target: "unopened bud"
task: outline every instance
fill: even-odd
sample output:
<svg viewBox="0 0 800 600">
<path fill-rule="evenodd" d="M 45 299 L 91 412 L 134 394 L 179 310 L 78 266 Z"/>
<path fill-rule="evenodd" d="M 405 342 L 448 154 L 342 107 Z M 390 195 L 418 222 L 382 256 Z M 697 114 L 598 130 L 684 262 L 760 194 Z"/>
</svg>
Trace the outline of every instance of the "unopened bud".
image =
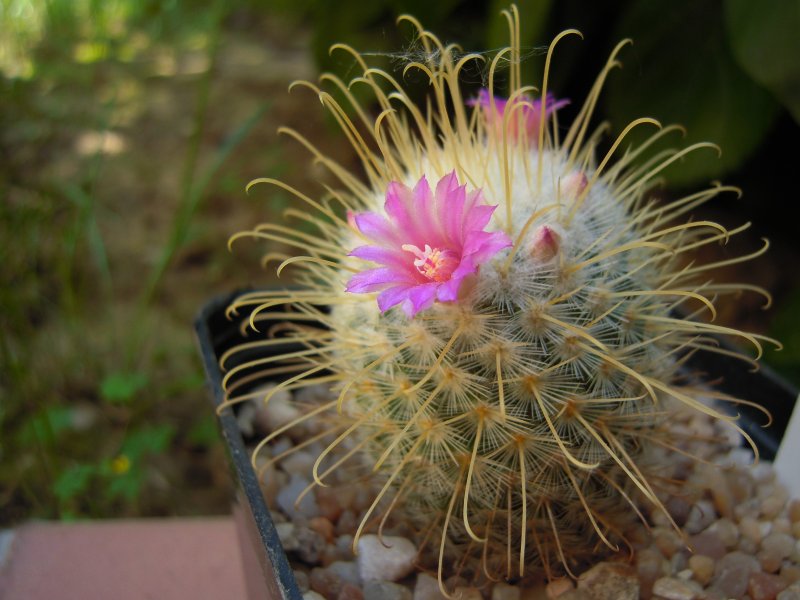
<svg viewBox="0 0 800 600">
<path fill-rule="evenodd" d="M 546 262 L 554 258 L 559 251 L 561 244 L 561 237 L 550 227 L 546 225 L 542 225 L 535 230 L 533 236 L 533 241 L 531 249 L 531 256 L 536 260 L 540 262 Z"/>
<path fill-rule="evenodd" d="M 560 194 L 563 199 L 576 199 L 582 194 L 586 187 L 588 182 L 586 175 L 581 171 L 575 171 L 560 180 L 559 187 Z"/>
</svg>

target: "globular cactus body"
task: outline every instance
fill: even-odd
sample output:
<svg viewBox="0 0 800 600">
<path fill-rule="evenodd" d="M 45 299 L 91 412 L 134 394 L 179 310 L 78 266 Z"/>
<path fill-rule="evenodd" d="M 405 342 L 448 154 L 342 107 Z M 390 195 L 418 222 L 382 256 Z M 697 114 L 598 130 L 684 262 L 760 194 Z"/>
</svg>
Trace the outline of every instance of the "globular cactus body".
<svg viewBox="0 0 800 600">
<path fill-rule="evenodd" d="M 495 59 L 510 58 L 510 94 L 506 100 L 485 89 L 472 101 L 461 96 L 457 74 L 467 60 L 419 27 L 419 39 L 431 60 L 415 65 L 431 79 L 431 114 L 422 114 L 392 77 L 369 69 L 353 52 L 382 111 L 373 124 L 341 84 L 361 122 L 353 123 L 332 96 L 311 85 L 337 118 L 362 159 L 368 182 L 364 184 L 329 158 L 317 155 L 345 187 L 320 201 L 296 194 L 321 214 L 312 218 L 320 233 L 313 237 L 280 225 L 265 225 L 245 234 L 277 240 L 308 252 L 285 261 L 300 269 L 304 289 L 244 295 L 232 308 L 258 305 L 252 320 L 280 318 L 262 309 L 291 303 L 307 324 L 292 333 L 308 349 L 282 357 L 296 361 L 281 389 L 331 382 L 335 398 L 270 436 L 324 413 L 333 414 L 332 441 L 315 465 L 316 484 L 346 461 L 367 466 L 377 483 L 375 502 L 367 510 L 356 537 L 381 514 L 401 515 L 416 527 L 443 580 L 456 567 L 512 580 L 544 572 L 552 577 L 589 558 L 602 546 L 619 550 L 627 522 L 641 500 L 661 506 L 647 472 L 647 448 L 673 444 L 664 403 L 670 398 L 735 425 L 733 420 L 696 399 L 697 391 L 674 382 L 684 352 L 709 346 L 707 333 L 742 335 L 760 349 L 758 337 L 675 314 L 679 307 L 714 317 L 713 296 L 740 289 L 704 278 L 715 265 L 693 265 L 686 254 L 704 245 L 727 240 L 731 232 L 712 222 L 680 222 L 680 217 L 727 188 L 717 186 L 659 206 L 646 198 L 662 169 L 694 148 L 658 154 L 649 162 L 635 162 L 643 148 L 629 150 L 612 162 L 630 128 L 656 126 L 652 141 L 672 131 L 647 118 L 631 124 L 598 163 L 588 124 L 603 81 L 614 64 L 617 48 L 563 140 L 550 125 L 562 105 L 543 89 L 542 100 L 533 100 L 522 85 L 512 26 L 512 48 Z M 348 440 L 343 457 L 331 453 Z M 230 403 L 250 397 L 231 393 Z M 363 124 L 374 135 L 366 142 Z"/>
</svg>

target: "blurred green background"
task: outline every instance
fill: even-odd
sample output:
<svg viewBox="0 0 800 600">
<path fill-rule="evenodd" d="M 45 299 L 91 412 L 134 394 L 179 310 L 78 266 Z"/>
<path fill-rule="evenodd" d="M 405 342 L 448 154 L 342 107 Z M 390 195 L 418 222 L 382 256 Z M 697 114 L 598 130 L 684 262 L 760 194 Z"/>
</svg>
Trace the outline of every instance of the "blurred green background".
<svg viewBox="0 0 800 600">
<path fill-rule="evenodd" d="M 27 519 L 209 514 L 229 511 L 228 474 L 193 337 L 192 316 L 213 295 L 246 286 L 268 286 L 273 276 L 259 268 L 260 247 L 243 242 L 230 254 L 224 245 L 231 233 L 279 216 L 290 201 L 286 195 L 258 189 L 246 197 L 243 186 L 254 177 L 275 176 L 308 191 L 322 175 L 301 149 L 274 134 L 279 125 L 294 126 L 356 170 L 356 160 L 310 93 L 285 91 L 294 78 L 315 79 L 321 69 L 355 76 L 353 60 L 326 51 L 332 42 L 346 41 L 389 68 L 399 69 L 413 42 L 409 29 L 395 27 L 395 16 L 409 11 L 446 41 L 458 41 L 465 50 L 495 49 L 505 44 L 505 26 L 499 12 L 507 2 L 360 0 L 199 1 L 189 0 L 0 0 L 0 509 L 0 526 Z M 575 102 L 563 111 L 562 122 L 573 116 L 614 44 L 624 36 L 636 41 L 622 53 L 623 68 L 612 75 L 596 120 L 610 119 L 612 131 L 618 132 L 633 118 L 645 115 L 688 126 L 687 142 L 709 139 L 723 146 L 722 157 L 701 153 L 673 167 L 662 195 L 670 197 L 718 178 L 744 188 L 743 198 L 719 198 L 697 215 L 733 225 L 752 220 L 752 230 L 710 258 L 724 258 L 756 248 L 764 235 L 772 241 L 771 253 L 750 264 L 724 270 L 718 277 L 763 285 L 775 295 L 775 307 L 765 313 L 754 295 L 725 299 L 720 321 L 780 337 L 787 349 L 766 359 L 797 383 L 800 379 L 800 254 L 796 222 L 785 214 L 799 201 L 797 173 L 800 106 L 800 2 L 731 0 L 574 1 L 520 0 L 526 82 L 539 82 L 543 49 L 556 33 L 570 26 L 582 30 L 586 40 L 565 40 L 556 53 L 550 88 Z M 479 88 L 483 74 L 474 71 L 465 84 Z"/>
</svg>

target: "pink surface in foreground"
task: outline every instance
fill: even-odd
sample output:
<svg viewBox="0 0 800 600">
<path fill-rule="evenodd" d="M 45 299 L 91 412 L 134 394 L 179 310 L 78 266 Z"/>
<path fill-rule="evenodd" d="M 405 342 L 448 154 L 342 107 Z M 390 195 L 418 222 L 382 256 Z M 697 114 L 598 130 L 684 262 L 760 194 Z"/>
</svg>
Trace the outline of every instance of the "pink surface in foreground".
<svg viewBox="0 0 800 600">
<path fill-rule="evenodd" d="M 24 525 L 15 530 L 11 546 L 5 557 L 0 556 L 0 600 L 26 600 L 49 599 L 71 600 L 112 599 L 117 600 L 140 599 L 243 599 L 246 593 L 235 526 L 233 518 L 212 518 L 90 522 L 77 524 L 35 523 Z"/>
</svg>

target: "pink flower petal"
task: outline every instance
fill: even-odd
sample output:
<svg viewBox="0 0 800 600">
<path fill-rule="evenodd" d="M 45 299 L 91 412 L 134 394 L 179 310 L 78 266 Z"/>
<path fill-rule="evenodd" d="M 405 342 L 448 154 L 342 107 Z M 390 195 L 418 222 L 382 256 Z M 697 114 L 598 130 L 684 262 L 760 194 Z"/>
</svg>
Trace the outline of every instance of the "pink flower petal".
<svg viewBox="0 0 800 600">
<path fill-rule="evenodd" d="M 467 208 L 465 205 L 467 200 L 466 189 L 462 186 L 457 186 L 446 196 L 442 194 L 442 199 L 447 198 L 446 208 L 443 207 L 440 213 L 442 216 L 442 234 L 449 244 L 460 245 L 463 243 L 464 224 L 464 213 Z M 440 196 L 439 190 L 441 183 L 437 188 L 437 197 Z M 450 174 L 455 180 L 455 171 Z"/>
<path fill-rule="evenodd" d="M 377 300 L 380 311 L 385 312 L 390 308 L 408 299 L 409 293 L 413 286 L 396 286 L 394 287 L 388 288 L 379 294 Z"/>
<path fill-rule="evenodd" d="M 351 251 L 348 256 L 350 256 L 382 264 L 397 269 L 406 269 L 408 265 L 408 261 L 404 251 L 400 251 L 377 246 L 360 246 Z"/>
<path fill-rule="evenodd" d="M 382 289 L 388 284 L 402 283 L 411 284 L 417 283 L 417 281 L 408 277 L 403 277 L 403 274 L 392 268 L 375 268 L 355 274 L 349 281 L 345 291 L 356 293 L 370 293 Z"/>
<path fill-rule="evenodd" d="M 480 206 L 474 206 L 467 214 L 464 220 L 463 225 L 465 235 L 472 231 L 478 231 L 483 230 L 490 221 L 491 217 L 497 206 L 479 205 Z"/>
<path fill-rule="evenodd" d="M 409 213 L 408 206 L 411 193 L 406 186 L 398 182 L 391 182 L 387 189 L 384 207 L 387 214 L 393 222 L 396 229 L 403 231 L 407 231 L 413 228 L 414 224 L 413 215 Z"/>
<path fill-rule="evenodd" d="M 377 241 L 393 242 L 399 245 L 400 242 L 394 229 L 389 222 L 384 217 L 372 212 L 366 212 L 362 213 L 358 213 L 354 216 L 354 220 L 360 232 L 367 237 Z"/>
<path fill-rule="evenodd" d="M 437 291 L 441 284 L 434 283 L 419 285 L 409 289 L 408 298 L 410 300 L 413 311 L 409 316 L 413 316 L 418 312 L 432 306 L 436 296 Z"/>
<path fill-rule="evenodd" d="M 413 194 L 410 209 L 413 213 L 414 229 L 413 235 L 415 240 L 415 245 L 422 247 L 427 243 L 433 246 L 439 243 L 439 236 L 437 232 L 438 228 L 436 223 L 439 213 L 435 204 L 435 198 L 426 178 L 423 176 L 415 186 L 413 190 Z"/>
<path fill-rule="evenodd" d="M 468 273 L 464 273 L 463 275 L 456 277 L 455 272 L 449 281 L 441 284 L 437 291 L 437 300 L 444 302 L 450 302 L 458 300 L 458 293 L 464 277 L 470 274 L 477 269 L 472 265 L 472 270 Z"/>
</svg>

